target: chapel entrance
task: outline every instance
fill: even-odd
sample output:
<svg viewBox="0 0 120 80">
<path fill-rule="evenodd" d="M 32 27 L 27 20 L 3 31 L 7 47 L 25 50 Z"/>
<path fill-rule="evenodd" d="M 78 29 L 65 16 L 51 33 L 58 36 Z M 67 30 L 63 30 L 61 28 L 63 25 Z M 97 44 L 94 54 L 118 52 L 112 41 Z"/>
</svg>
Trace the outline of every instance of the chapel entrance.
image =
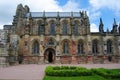
<svg viewBox="0 0 120 80">
<path fill-rule="evenodd" d="M 44 56 L 44 58 L 45 62 L 50 63 L 54 63 L 55 61 L 55 50 L 51 48 L 47 48 L 49 49 L 46 49 Z"/>
</svg>

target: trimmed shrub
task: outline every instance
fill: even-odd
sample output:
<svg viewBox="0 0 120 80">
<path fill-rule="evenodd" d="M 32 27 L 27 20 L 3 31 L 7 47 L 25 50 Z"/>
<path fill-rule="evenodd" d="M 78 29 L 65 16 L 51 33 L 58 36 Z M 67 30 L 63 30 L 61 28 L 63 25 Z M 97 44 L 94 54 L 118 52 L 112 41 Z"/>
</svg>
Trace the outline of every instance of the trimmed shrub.
<svg viewBox="0 0 120 80">
<path fill-rule="evenodd" d="M 54 69 L 52 70 L 58 70 L 62 69 L 58 66 L 56 66 L 52 68 Z"/>
<path fill-rule="evenodd" d="M 69 69 L 69 66 L 61 66 L 61 69 L 64 70 Z"/>
<path fill-rule="evenodd" d="M 70 66 L 69 68 L 72 70 L 78 68 L 75 66 Z"/>
<path fill-rule="evenodd" d="M 48 66 L 45 71 L 46 75 L 51 76 L 88 76 L 92 75 L 92 71 L 88 69 L 82 67 L 78 67 L 70 66 L 71 67 L 67 66 L 59 66 L 51 67 L 53 66 Z"/>
<path fill-rule="evenodd" d="M 99 69 L 91 69 L 92 72 L 103 77 L 108 78 L 120 78 L 120 71 L 111 70 L 102 68 L 97 68 Z"/>
<path fill-rule="evenodd" d="M 97 68 L 89 69 L 82 67 L 68 66 L 50 66 L 46 67 L 46 70 L 45 71 L 46 75 L 51 76 L 60 76 L 64 77 L 64 76 L 68 77 L 69 75 L 69 77 L 76 76 L 90 76 L 94 74 L 96 74 L 105 78 L 111 79 L 110 78 L 112 79 L 115 78 L 119 79 L 120 77 L 120 69 L 111 69 Z"/>
</svg>

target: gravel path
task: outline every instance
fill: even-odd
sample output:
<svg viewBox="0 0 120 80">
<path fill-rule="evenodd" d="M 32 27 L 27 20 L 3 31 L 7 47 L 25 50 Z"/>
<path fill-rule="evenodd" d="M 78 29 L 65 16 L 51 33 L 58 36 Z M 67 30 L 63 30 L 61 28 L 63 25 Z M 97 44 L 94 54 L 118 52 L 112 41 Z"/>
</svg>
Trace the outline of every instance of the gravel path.
<svg viewBox="0 0 120 80">
<path fill-rule="evenodd" d="M 25 65 L 26 64 L 22 65 L 10 66 L 8 67 L 0 68 L 0 80 L 42 80 L 42 79 L 44 76 L 44 71 L 47 65 L 48 67 L 49 65 L 56 66 L 60 66 L 64 65 L 73 66 L 82 66 L 88 68 L 110 68 L 108 69 L 113 68 L 120 68 L 120 64 L 73 64 L 75 65 L 71 64 L 27 64 Z"/>
</svg>

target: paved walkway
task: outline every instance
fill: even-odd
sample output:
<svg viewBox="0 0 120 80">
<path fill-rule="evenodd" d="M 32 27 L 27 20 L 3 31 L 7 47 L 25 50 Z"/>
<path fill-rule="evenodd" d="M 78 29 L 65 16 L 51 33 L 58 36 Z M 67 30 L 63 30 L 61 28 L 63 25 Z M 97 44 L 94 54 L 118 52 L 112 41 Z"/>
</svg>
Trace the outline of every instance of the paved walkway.
<svg viewBox="0 0 120 80">
<path fill-rule="evenodd" d="M 67 65 L 70 66 L 82 66 L 88 68 L 102 68 L 100 67 L 105 68 L 110 68 L 108 69 L 113 68 L 120 68 L 120 64 L 74 64 L 76 65 L 70 64 L 28 64 L 24 65 L 26 64 L 22 65 L 10 66 L 8 67 L 0 68 L 0 80 L 42 80 L 43 76 L 44 78 L 44 73 L 45 67 L 50 65 L 57 66 Z"/>
</svg>

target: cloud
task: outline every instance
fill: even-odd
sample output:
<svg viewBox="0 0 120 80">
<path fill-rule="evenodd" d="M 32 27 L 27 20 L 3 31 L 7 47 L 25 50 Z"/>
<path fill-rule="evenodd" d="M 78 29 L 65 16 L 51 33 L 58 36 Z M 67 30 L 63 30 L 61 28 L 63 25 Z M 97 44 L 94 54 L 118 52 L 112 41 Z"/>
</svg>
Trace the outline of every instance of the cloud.
<svg viewBox="0 0 120 80">
<path fill-rule="evenodd" d="M 120 3 L 120 0 L 89 0 L 90 5 L 96 10 L 98 10 L 102 8 L 107 8 L 111 10 L 115 11 L 115 14 L 120 14 L 120 5 L 119 7 Z"/>
<path fill-rule="evenodd" d="M 90 20 L 93 21 L 99 18 L 100 18 L 101 12 L 99 11 L 95 11 L 91 12 L 90 10 Z"/>
<path fill-rule="evenodd" d="M 66 5 L 60 6 L 58 1 L 56 0 L 9 0 L 11 1 L 5 0 L 0 0 L 0 15 L 1 13 L 0 18 L 0 26 L 1 24 L 0 28 L 2 28 L 2 26 L 8 23 L 12 23 L 13 17 L 15 15 L 16 9 L 18 4 L 22 3 L 24 5 L 28 5 L 30 7 L 30 11 L 35 12 L 45 11 L 44 10 L 47 12 L 58 11 L 79 11 L 79 3 L 78 3 L 73 0 L 68 0 L 67 3 L 64 4 Z"/>
<path fill-rule="evenodd" d="M 0 29 L 3 29 L 3 25 L 0 25 Z"/>
<path fill-rule="evenodd" d="M 90 31 L 93 32 L 99 32 L 97 25 L 95 23 L 91 23 L 90 27 Z"/>
<path fill-rule="evenodd" d="M 62 8 L 62 11 L 78 11 L 76 12 L 80 11 L 79 5 L 81 5 L 73 0 L 69 0 Z"/>
<path fill-rule="evenodd" d="M 59 6 L 57 1 L 55 0 L 34 0 L 28 1 L 30 0 L 25 0 L 23 4 L 26 5 L 28 5 L 30 8 L 30 10 L 35 12 L 38 11 L 36 12 L 41 11 L 45 11 L 43 10 L 48 11 L 62 11 L 61 7 Z"/>
</svg>

